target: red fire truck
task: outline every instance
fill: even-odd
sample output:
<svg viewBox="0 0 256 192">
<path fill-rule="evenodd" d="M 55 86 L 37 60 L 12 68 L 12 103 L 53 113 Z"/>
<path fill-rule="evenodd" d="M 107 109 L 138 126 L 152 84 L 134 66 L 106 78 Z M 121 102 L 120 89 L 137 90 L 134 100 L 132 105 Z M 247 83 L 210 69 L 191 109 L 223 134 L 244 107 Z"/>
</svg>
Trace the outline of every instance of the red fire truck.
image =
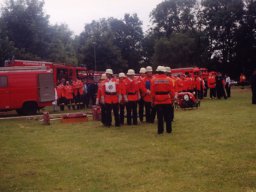
<svg viewBox="0 0 256 192">
<path fill-rule="evenodd" d="M 185 74 L 187 73 L 192 75 L 193 77 L 194 73 L 195 72 L 201 72 L 201 74 L 203 78 L 207 78 L 209 74 L 208 73 L 208 69 L 206 68 L 190 67 L 186 67 L 188 68 L 175 68 L 171 70 L 172 74 L 174 75 Z"/>
<path fill-rule="evenodd" d="M 84 67 L 78 67 L 70 65 L 63 64 L 50 62 L 42 61 L 37 61 L 19 60 L 11 60 L 5 62 L 5 66 L 8 67 L 21 66 L 19 67 L 28 66 L 44 66 L 49 69 L 52 69 L 53 72 L 55 85 L 63 78 L 67 80 L 71 80 L 77 78 L 81 75 L 84 79 L 85 74 L 87 75 L 88 72 L 86 68 Z"/>
<path fill-rule="evenodd" d="M 0 111 L 16 110 L 19 115 L 31 115 L 36 114 L 39 109 L 48 106 L 52 105 L 52 101 L 55 99 L 54 84 L 54 79 L 52 70 L 42 66 L 30 66 L 24 67 L 0 67 Z"/>
</svg>

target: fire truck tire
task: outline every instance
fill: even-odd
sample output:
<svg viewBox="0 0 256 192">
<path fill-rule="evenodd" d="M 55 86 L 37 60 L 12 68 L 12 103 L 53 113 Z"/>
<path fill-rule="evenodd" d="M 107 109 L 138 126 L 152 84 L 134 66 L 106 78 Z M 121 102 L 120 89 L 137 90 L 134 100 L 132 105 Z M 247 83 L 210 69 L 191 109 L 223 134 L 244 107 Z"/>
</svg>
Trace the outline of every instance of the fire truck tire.
<svg viewBox="0 0 256 192">
<path fill-rule="evenodd" d="M 24 103 L 24 104 L 22 108 L 22 114 L 25 115 L 35 115 L 37 113 L 38 107 L 36 102 L 28 102 Z"/>
</svg>

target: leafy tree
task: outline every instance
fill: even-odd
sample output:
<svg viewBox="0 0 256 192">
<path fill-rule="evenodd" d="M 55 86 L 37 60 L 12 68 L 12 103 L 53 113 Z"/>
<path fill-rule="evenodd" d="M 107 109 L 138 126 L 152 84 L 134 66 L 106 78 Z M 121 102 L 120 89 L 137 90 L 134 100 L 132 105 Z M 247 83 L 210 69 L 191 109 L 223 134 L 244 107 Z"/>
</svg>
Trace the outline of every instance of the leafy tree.
<svg viewBox="0 0 256 192">
<path fill-rule="evenodd" d="M 243 4 L 242 0 L 203 0 L 202 4 L 204 7 L 203 16 L 203 22 L 205 26 L 205 31 L 207 34 L 209 41 L 209 50 L 212 54 L 211 58 L 217 57 L 220 64 L 218 70 L 228 71 L 232 67 L 231 65 L 234 61 L 234 50 L 236 46 L 235 35 L 239 27 L 239 22 L 241 21 L 243 14 Z"/>
<path fill-rule="evenodd" d="M 141 61 L 142 57 L 142 45 L 143 35 L 142 26 L 141 28 L 142 23 L 137 16 L 137 14 L 132 15 L 126 14 L 125 14 L 123 20 L 111 19 L 109 19 L 111 34 L 112 32 L 114 44 L 121 50 L 121 52 L 123 60 L 127 61 L 126 65 L 123 67 L 128 68 L 138 69 L 140 66 Z"/>
<path fill-rule="evenodd" d="M 235 39 L 237 43 L 235 51 L 235 63 L 234 63 L 237 70 L 236 75 L 238 76 L 240 72 L 243 72 L 249 75 L 251 74 L 254 68 L 256 68 L 256 54 L 255 56 L 256 50 L 256 19 L 255 21 L 256 15 L 256 1 L 250 0 L 246 1 L 245 2 L 245 11 L 243 17 L 243 18 L 240 23 L 240 27 L 236 34 Z"/>
<path fill-rule="evenodd" d="M 9 59 L 13 58 L 15 51 L 14 42 L 10 41 L 7 35 L 7 33 L 4 25 L 3 24 L 1 17 L 0 20 L 0 54 L 0 66 L 4 66 L 4 61 Z"/>
<path fill-rule="evenodd" d="M 78 63 L 76 55 L 76 49 L 75 51 L 74 41 L 72 38 L 72 34 L 73 34 L 66 25 L 62 24 L 63 25 L 55 25 L 50 28 L 48 33 L 50 41 L 48 47 L 48 59 L 54 62 L 60 62 L 72 64 L 76 64 Z"/>
<path fill-rule="evenodd" d="M 78 38 L 78 45 L 77 49 L 79 54 L 79 61 L 84 64 L 90 69 L 95 69 L 95 59 L 96 61 L 96 70 L 104 70 L 109 67 L 110 67 L 116 70 L 122 68 L 124 61 L 122 60 L 121 53 L 117 46 L 113 45 L 113 38 L 109 28 L 108 22 L 106 19 L 102 19 L 99 21 L 93 21 L 92 23 L 85 25 L 85 28 Z M 94 58 L 94 50 L 95 54 L 96 58 Z"/>
<path fill-rule="evenodd" d="M 173 34 L 169 39 L 165 38 L 162 38 L 156 42 L 155 48 L 154 59 L 154 65 L 161 65 L 170 66 L 173 68 L 181 67 L 190 66 L 196 65 L 195 60 L 195 50 L 196 44 L 194 39 L 185 34 Z"/>
<path fill-rule="evenodd" d="M 102 19 L 99 21 L 94 21 L 91 23 L 86 25 L 83 33 L 78 37 L 78 41 L 77 48 L 79 57 L 79 61 L 85 64 L 88 68 L 93 69 L 95 68 L 94 53 L 94 49 L 96 56 L 96 62 L 97 70 L 105 70 L 107 66 L 116 70 L 114 71 L 119 71 L 126 70 L 129 68 L 139 69 L 140 63 L 142 56 L 142 44 L 143 34 L 141 26 L 142 24 L 138 18 L 136 14 L 134 15 L 125 14 L 123 21 L 115 18 Z"/>
<path fill-rule="evenodd" d="M 159 36 L 163 36 L 168 37 L 174 32 L 178 33 L 190 31 L 194 29 L 195 19 L 195 18 L 192 12 L 194 7 L 196 3 L 196 0 L 166 0 L 159 4 L 158 4 L 156 8 L 151 12 L 150 16 L 153 23 L 153 29 Z"/>
<path fill-rule="evenodd" d="M 10 0 L 6 2 L 6 7 L 3 8 L 3 12 L 1 17 L 4 24 L 8 30 L 8 37 L 11 41 L 15 43 L 15 47 L 17 48 L 16 57 L 27 59 L 27 55 L 33 58 L 43 57 L 46 55 L 46 51 L 45 47 L 46 47 L 45 35 L 48 29 L 48 16 L 44 14 L 43 9 L 44 2 L 37 0 L 20 0 L 18 1 Z"/>
</svg>

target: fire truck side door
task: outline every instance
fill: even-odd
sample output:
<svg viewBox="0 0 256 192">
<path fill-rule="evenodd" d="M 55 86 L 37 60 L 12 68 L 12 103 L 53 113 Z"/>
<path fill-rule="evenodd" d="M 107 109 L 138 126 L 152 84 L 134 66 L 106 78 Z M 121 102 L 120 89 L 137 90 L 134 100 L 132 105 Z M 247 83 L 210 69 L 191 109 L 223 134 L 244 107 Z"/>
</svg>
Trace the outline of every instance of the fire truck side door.
<svg viewBox="0 0 256 192">
<path fill-rule="evenodd" d="M 41 102 L 45 102 L 54 101 L 55 99 L 54 82 L 53 74 L 51 73 L 47 73 L 43 74 L 39 74 L 38 78 L 39 90 L 39 101 Z"/>
<path fill-rule="evenodd" d="M 8 86 L 8 77 L 6 76 L 0 76 L 0 109 L 9 109 L 10 107 L 10 90 Z"/>
</svg>

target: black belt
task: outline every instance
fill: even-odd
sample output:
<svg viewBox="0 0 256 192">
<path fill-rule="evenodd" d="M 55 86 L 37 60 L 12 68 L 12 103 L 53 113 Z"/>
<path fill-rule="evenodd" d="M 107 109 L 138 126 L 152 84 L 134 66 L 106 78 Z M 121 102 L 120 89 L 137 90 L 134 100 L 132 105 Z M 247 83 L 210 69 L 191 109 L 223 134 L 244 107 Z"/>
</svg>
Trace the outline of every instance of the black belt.
<svg viewBox="0 0 256 192">
<path fill-rule="evenodd" d="M 136 95 L 136 93 L 132 92 L 130 92 L 126 94 L 130 95 Z"/>
<path fill-rule="evenodd" d="M 109 92 L 105 92 L 106 95 L 116 95 L 118 93 L 115 92 L 111 93 Z"/>
<path fill-rule="evenodd" d="M 170 93 L 171 92 L 156 92 L 156 95 L 166 95 Z"/>
</svg>

